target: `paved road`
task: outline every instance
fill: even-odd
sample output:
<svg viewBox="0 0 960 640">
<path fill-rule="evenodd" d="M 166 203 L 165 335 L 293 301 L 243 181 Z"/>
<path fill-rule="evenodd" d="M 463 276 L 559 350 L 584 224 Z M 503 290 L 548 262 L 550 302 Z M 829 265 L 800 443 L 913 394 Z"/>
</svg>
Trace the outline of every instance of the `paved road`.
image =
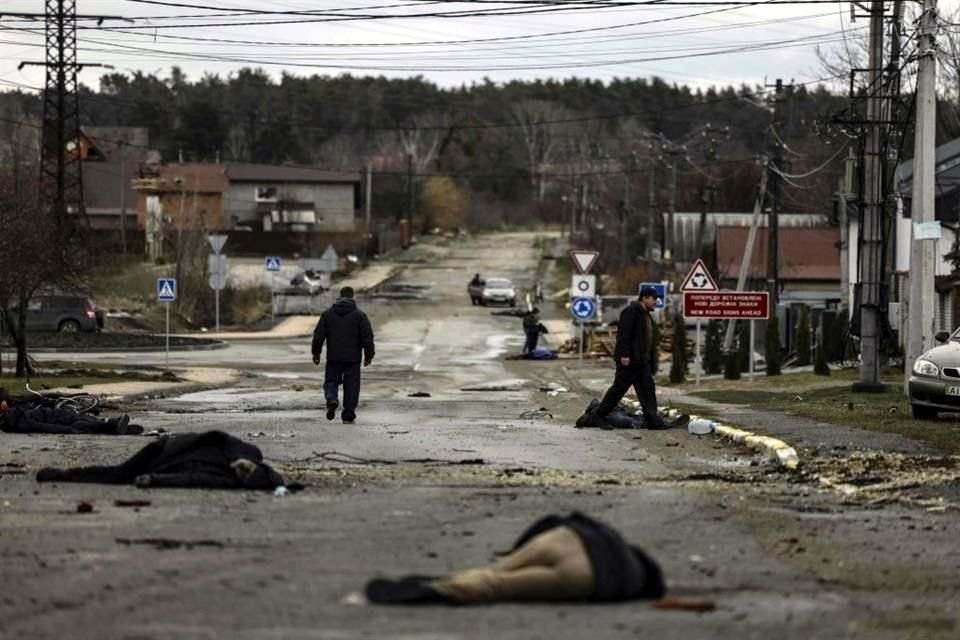
<svg viewBox="0 0 960 640">
<path fill-rule="evenodd" d="M 310 485 L 304 493 L 285 497 L 235 492 L 153 490 L 87 485 L 36 485 L 30 478 L 38 466 L 119 462 L 147 441 L 143 438 L 36 437 L 3 435 L 0 446 L 0 550 L 7 586 L 0 597 L 0 638 L 166 639 L 355 638 L 694 638 L 956 638 L 960 564 L 955 537 L 957 512 L 850 499 L 798 477 L 782 474 L 747 451 L 681 432 L 603 432 L 570 428 L 580 408 L 610 374 L 607 363 L 513 362 L 502 357 L 521 348 L 520 321 L 469 305 L 463 287 L 474 271 L 532 282 L 538 259 L 531 234 L 483 236 L 450 246 L 419 247 L 409 255 L 392 290 L 360 300 L 375 321 L 378 357 L 367 370 L 357 425 L 325 421 L 320 410 L 322 373 L 309 362 L 309 346 L 303 339 L 236 343 L 226 350 L 171 354 L 171 364 L 239 368 L 244 376 L 226 388 L 142 401 L 127 407 L 145 424 L 178 432 L 219 428 L 255 441 L 287 475 Z M 674 596 L 711 599 L 719 608 L 707 615 L 657 610 L 645 603 L 606 606 L 532 605 L 412 609 L 349 606 L 342 599 L 373 576 L 443 572 L 488 562 L 537 517 L 577 509 L 610 522 L 660 560 Z M 87 355 L 100 362 L 160 364 L 163 355 Z M 115 498 L 146 498 L 152 503 L 137 510 L 113 506 Z M 143 541 L 157 538 L 194 543 L 163 551 Z M 565 384 L 572 392 L 549 396 L 540 389 L 550 382 Z M 94 514 L 76 514 L 77 501 L 93 500 Z"/>
</svg>

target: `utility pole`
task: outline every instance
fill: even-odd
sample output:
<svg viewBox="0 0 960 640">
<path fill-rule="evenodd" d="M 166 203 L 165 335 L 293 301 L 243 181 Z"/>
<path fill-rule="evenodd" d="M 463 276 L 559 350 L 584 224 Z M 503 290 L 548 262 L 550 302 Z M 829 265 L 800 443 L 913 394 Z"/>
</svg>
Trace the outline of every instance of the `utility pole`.
<svg viewBox="0 0 960 640">
<path fill-rule="evenodd" d="M 126 194 L 129 187 L 126 179 L 125 162 L 125 158 L 122 150 L 122 146 L 117 146 L 120 153 L 120 233 L 122 252 L 124 259 L 127 253 L 126 228 Z"/>
<path fill-rule="evenodd" d="M 408 153 L 407 156 L 407 184 L 408 198 L 407 211 L 410 228 L 412 234 L 414 227 L 415 202 L 413 167 L 413 155 Z"/>
<path fill-rule="evenodd" d="M 919 225 L 929 226 L 935 222 L 935 129 L 936 107 L 936 51 L 935 34 L 937 19 L 937 0 L 924 0 L 920 26 L 916 107 L 916 124 L 911 211 L 911 249 L 908 308 L 909 327 L 906 358 L 904 389 L 907 393 L 907 382 L 915 362 L 924 351 L 932 346 L 934 311 L 935 239 Z"/>
<path fill-rule="evenodd" d="M 779 211 L 782 181 L 780 174 L 784 169 L 783 146 L 779 141 L 776 135 L 771 135 L 772 151 L 772 164 L 767 168 L 770 174 L 768 179 L 771 193 L 771 204 L 768 219 L 768 255 L 767 276 L 771 319 L 775 317 L 779 298 Z M 784 99 L 784 89 L 782 80 L 778 78 L 774 86 L 772 125 L 775 134 L 781 123 L 779 106 Z"/>
<path fill-rule="evenodd" d="M 674 248 L 674 226 L 676 202 L 677 168 L 677 160 L 676 153 L 674 153 L 670 167 L 671 171 L 671 180 L 669 193 L 668 212 L 668 220 L 665 235 L 665 249 L 663 257 L 666 260 L 672 260 Z"/>
<path fill-rule="evenodd" d="M 43 66 L 46 70 L 43 96 L 43 127 L 42 132 L 40 194 L 41 202 L 57 219 L 65 220 L 69 213 L 79 214 L 85 221 L 80 138 L 78 71 L 84 67 L 103 67 L 108 65 L 77 62 L 76 35 L 77 23 L 76 0 L 46 0 L 43 17 L 45 24 L 46 57 L 44 62 L 23 61 L 18 65 L 18 69 L 28 66 Z M 5 16 L 38 18 L 37 14 L 16 13 L 4 11 Z M 112 16 L 79 16 L 85 19 L 95 19 L 99 23 Z"/>
<path fill-rule="evenodd" d="M 650 258 L 650 247 L 651 249 L 650 237 L 656 226 L 654 223 L 656 219 L 657 200 L 656 195 L 656 173 L 657 165 L 655 157 L 651 157 L 650 162 L 649 184 L 648 191 L 648 198 L 647 217 L 644 236 L 644 257 Z"/>
<path fill-rule="evenodd" d="M 365 219 L 366 229 L 368 233 L 370 232 L 372 199 L 372 167 L 369 161 L 365 165 L 366 177 L 365 200 Z"/>
<path fill-rule="evenodd" d="M 870 7 L 869 52 L 866 117 L 868 130 L 864 145 L 863 168 L 863 210 L 860 228 L 860 309 L 861 361 L 860 379 L 853 386 L 854 392 L 878 392 L 884 389 L 879 379 L 880 359 L 880 317 L 882 302 L 883 215 L 884 211 L 882 142 L 883 98 L 883 40 L 884 0 L 872 0 Z M 934 171 L 931 163 L 929 170 Z"/>
</svg>

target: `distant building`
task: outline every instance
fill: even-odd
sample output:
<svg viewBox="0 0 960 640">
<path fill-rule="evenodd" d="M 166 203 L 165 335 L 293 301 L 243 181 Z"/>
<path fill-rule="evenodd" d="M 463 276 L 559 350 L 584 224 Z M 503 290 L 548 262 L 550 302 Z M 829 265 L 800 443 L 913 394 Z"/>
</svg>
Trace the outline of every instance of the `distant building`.
<svg viewBox="0 0 960 640">
<path fill-rule="evenodd" d="M 272 231 L 354 231 L 356 212 L 360 205 L 361 175 L 359 171 L 331 171 L 296 166 L 235 163 L 226 163 L 224 167 L 229 186 L 224 198 L 224 212 L 226 228 Z"/>
<path fill-rule="evenodd" d="M 122 218 L 128 231 L 137 230 L 137 194 L 131 184 L 141 165 L 158 155 L 149 148 L 149 129 L 136 127 L 83 127 L 81 131 L 79 146 L 82 165 L 85 209 L 91 227 L 95 229 L 120 229 Z"/>
</svg>

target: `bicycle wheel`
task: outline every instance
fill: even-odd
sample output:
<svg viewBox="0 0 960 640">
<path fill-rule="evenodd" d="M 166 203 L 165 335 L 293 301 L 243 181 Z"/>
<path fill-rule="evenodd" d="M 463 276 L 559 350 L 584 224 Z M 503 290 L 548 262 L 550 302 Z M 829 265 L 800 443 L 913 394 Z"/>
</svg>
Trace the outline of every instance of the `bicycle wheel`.
<svg viewBox="0 0 960 640">
<path fill-rule="evenodd" d="M 65 409 L 69 409 L 81 415 L 95 412 L 99 405 L 99 398 L 95 396 L 86 394 L 83 394 L 74 396 L 64 397 L 57 402 L 57 408 Z"/>
</svg>

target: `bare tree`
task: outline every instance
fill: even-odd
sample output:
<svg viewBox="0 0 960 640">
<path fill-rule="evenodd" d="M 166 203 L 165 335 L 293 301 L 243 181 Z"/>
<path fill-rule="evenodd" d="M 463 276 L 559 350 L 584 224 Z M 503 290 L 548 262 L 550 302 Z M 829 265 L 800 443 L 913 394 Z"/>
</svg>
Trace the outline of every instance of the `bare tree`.
<svg viewBox="0 0 960 640">
<path fill-rule="evenodd" d="M 450 131 L 450 120 L 446 113 L 428 112 L 413 117 L 394 131 L 378 135 L 376 143 L 381 153 L 395 164 L 410 159 L 415 173 L 420 174 L 424 173 L 430 168 Z"/>
<path fill-rule="evenodd" d="M 46 287 L 75 287 L 79 285 L 82 272 L 88 265 L 88 254 L 83 244 L 83 235 L 77 232 L 74 218 L 60 215 L 40 201 L 38 180 L 39 154 L 28 140 L 29 136 L 19 139 L 15 136 L 11 152 L 12 163 L 8 170 L 0 173 L 0 250 L 0 315 L 15 344 L 17 352 L 16 375 L 21 378 L 33 373 L 28 356 L 26 324 L 28 303 L 37 290 Z"/>
<path fill-rule="evenodd" d="M 561 136 L 570 127 L 561 120 L 570 118 L 571 114 L 566 108 L 555 102 L 532 100 L 527 100 L 512 106 L 509 111 L 511 120 L 517 124 L 525 148 L 532 187 L 536 194 L 537 201 L 542 202 L 546 192 L 547 181 L 545 176 L 548 166 L 557 153 Z"/>
</svg>

